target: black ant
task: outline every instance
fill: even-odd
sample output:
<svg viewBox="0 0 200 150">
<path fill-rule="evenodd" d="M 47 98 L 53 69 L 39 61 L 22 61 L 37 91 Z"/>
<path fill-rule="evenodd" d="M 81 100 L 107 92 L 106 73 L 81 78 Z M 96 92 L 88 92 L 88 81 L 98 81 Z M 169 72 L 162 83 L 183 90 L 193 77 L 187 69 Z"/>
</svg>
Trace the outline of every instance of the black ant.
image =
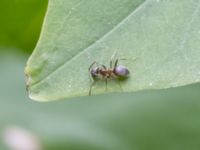
<svg viewBox="0 0 200 150">
<path fill-rule="evenodd" d="M 110 63 L 110 67 L 108 68 L 104 65 L 98 65 L 98 63 L 95 61 L 91 64 L 89 68 L 89 72 L 91 77 L 92 82 L 90 86 L 89 93 L 89 97 L 91 94 L 92 88 L 94 85 L 96 80 L 99 79 L 105 79 L 106 85 L 106 89 L 107 87 L 107 80 L 110 78 L 127 78 L 130 73 L 130 72 L 125 66 L 119 65 L 118 64 L 118 60 L 120 59 L 116 59 L 114 63 L 114 67 L 113 64 L 113 57 L 114 57 L 116 53 L 115 52 L 111 58 Z M 95 63 L 97 65 L 99 66 L 98 67 L 94 67 Z"/>
</svg>

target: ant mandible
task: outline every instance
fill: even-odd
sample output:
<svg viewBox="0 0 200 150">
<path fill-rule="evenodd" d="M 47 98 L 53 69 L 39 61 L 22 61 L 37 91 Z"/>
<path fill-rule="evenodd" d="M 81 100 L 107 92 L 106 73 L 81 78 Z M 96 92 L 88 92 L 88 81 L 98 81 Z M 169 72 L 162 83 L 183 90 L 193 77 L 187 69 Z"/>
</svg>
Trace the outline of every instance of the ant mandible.
<svg viewBox="0 0 200 150">
<path fill-rule="evenodd" d="M 100 65 L 95 61 L 90 65 L 89 70 L 90 75 L 92 83 L 91 83 L 89 91 L 89 97 L 91 94 L 92 88 L 94 85 L 96 80 L 99 79 L 105 79 L 106 85 L 106 89 L 107 87 L 107 80 L 110 78 L 127 78 L 129 76 L 130 72 L 125 66 L 119 65 L 118 64 L 118 60 L 120 59 L 116 59 L 113 66 L 113 58 L 115 57 L 116 53 L 116 51 L 112 56 L 110 62 L 110 66 L 109 68 L 104 65 Z M 99 66 L 98 67 L 94 67 L 95 64 Z"/>
</svg>

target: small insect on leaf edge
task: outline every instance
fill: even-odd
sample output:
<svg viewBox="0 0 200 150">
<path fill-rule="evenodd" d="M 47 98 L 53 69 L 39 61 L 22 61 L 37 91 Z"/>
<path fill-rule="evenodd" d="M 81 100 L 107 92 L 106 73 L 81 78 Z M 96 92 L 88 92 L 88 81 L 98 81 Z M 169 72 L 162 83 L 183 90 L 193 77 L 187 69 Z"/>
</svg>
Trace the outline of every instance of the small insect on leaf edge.
<svg viewBox="0 0 200 150">
<path fill-rule="evenodd" d="M 125 79 L 129 77 L 130 73 L 129 69 L 126 67 L 118 64 L 119 59 L 114 60 L 114 56 L 116 55 L 116 51 L 112 56 L 110 62 L 110 66 L 109 68 L 104 65 L 100 65 L 95 61 L 90 65 L 88 69 L 89 71 L 91 82 L 90 88 L 89 91 L 89 96 L 91 96 L 93 86 L 94 86 L 97 80 L 97 79 L 104 80 L 105 80 L 106 86 L 106 91 L 107 89 L 107 80 L 110 78 L 115 78 L 122 80 L 120 79 Z M 113 61 L 115 62 L 113 64 Z M 95 66 L 96 65 L 98 66 Z"/>
</svg>

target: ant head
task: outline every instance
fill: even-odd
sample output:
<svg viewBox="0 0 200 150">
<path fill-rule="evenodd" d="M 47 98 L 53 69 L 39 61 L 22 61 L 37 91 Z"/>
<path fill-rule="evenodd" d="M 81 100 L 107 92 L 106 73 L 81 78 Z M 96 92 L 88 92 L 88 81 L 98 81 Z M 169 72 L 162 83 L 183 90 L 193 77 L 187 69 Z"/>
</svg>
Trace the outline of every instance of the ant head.
<svg viewBox="0 0 200 150">
<path fill-rule="evenodd" d="M 116 66 L 114 69 L 114 72 L 116 76 L 123 78 L 129 77 L 128 76 L 130 72 L 129 71 L 126 67 L 119 65 L 120 66 Z"/>
<path fill-rule="evenodd" d="M 98 72 L 99 68 L 97 67 L 93 68 L 90 70 L 90 73 L 92 76 L 94 78 L 98 76 Z"/>
</svg>

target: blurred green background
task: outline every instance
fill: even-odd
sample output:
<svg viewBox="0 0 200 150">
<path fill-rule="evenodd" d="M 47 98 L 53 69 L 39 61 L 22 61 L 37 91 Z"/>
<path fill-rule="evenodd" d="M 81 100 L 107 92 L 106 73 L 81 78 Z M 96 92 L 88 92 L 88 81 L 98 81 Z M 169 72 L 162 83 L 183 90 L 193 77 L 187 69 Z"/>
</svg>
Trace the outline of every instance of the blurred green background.
<svg viewBox="0 0 200 150">
<path fill-rule="evenodd" d="M 9 149 L 9 145 L 14 141 L 15 135 L 18 139 L 18 143 L 26 141 L 26 132 L 35 135 L 43 150 L 138 150 L 199 150 L 200 146 L 200 84 L 189 85 L 184 87 L 175 88 L 164 90 L 146 91 L 133 93 L 117 94 L 111 94 L 88 97 L 75 98 L 73 99 L 47 103 L 39 103 L 29 99 L 25 89 L 24 69 L 26 62 L 38 39 L 43 19 L 47 6 L 47 0 L 10 0 L 12 1 L 1 0 L 0 11 L 1 20 L 0 27 L 0 70 L 1 68 L 0 79 L 0 149 L 4 150 L 19 150 L 15 148 Z M 29 150 L 40 150 L 33 148 Z"/>
</svg>

